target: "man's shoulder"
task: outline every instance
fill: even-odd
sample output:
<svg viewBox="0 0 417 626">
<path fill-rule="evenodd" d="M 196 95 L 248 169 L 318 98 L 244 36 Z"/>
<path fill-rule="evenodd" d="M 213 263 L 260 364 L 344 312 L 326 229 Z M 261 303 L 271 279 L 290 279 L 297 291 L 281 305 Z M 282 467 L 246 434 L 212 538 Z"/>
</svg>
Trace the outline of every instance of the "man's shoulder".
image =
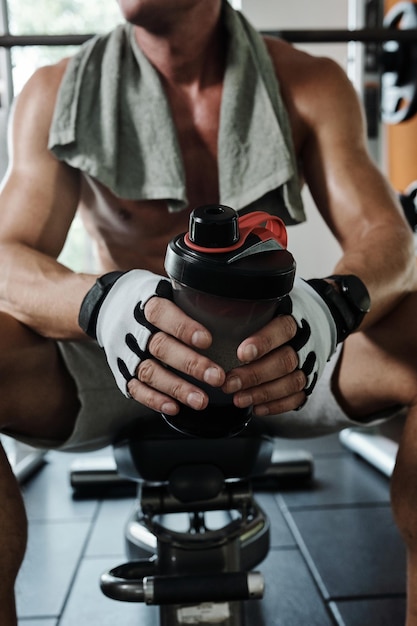
<svg viewBox="0 0 417 626">
<path fill-rule="evenodd" d="M 91 50 L 101 50 L 101 54 L 103 55 L 107 44 L 110 39 L 119 38 L 126 29 L 125 25 L 119 24 L 109 32 L 94 36 L 85 42 L 74 55 L 63 58 L 56 63 L 48 65 L 42 66 L 36 70 L 25 85 L 24 90 L 28 92 L 32 92 L 43 91 L 45 95 L 52 96 L 57 93 L 68 67 L 70 63 L 75 62 L 79 59 L 89 58 Z"/>
<path fill-rule="evenodd" d="M 301 113 L 304 109 L 311 112 L 315 107 L 322 108 L 323 101 L 334 102 L 334 98 L 351 98 L 353 88 L 344 68 L 336 60 L 323 56 L 316 56 L 299 49 L 284 41 L 268 37 L 265 42 L 277 76 L 287 106 L 292 106 Z"/>
<path fill-rule="evenodd" d="M 309 79 L 314 81 L 318 81 L 330 74 L 340 74 L 344 71 L 335 61 L 328 57 L 318 56 L 308 53 L 281 39 L 268 36 L 263 38 L 276 71 L 279 77 L 283 76 L 285 79 L 300 80 L 304 81 Z"/>
<path fill-rule="evenodd" d="M 20 127 L 25 128 L 27 132 L 31 132 L 33 122 L 37 127 L 37 133 L 42 129 L 48 129 L 51 122 L 59 88 L 66 70 L 69 59 L 65 58 L 55 64 L 41 67 L 35 71 L 26 83 L 14 102 L 11 119 L 16 121 Z"/>
<path fill-rule="evenodd" d="M 356 95 L 344 69 L 333 59 L 321 56 L 315 56 L 297 48 L 287 42 L 275 38 L 267 37 L 265 42 L 276 73 L 281 92 L 289 114 L 296 147 L 303 145 L 312 131 L 313 132 L 331 117 L 335 117 L 335 112 L 341 114 L 344 110 L 356 106 Z"/>
<path fill-rule="evenodd" d="M 46 104 L 52 97 L 55 100 L 56 95 L 70 60 L 69 57 L 61 60 L 55 64 L 42 66 L 36 70 L 29 79 L 23 89 L 21 96 L 24 98 L 29 96 L 34 98 L 38 93 L 42 98 Z"/>
</svg>

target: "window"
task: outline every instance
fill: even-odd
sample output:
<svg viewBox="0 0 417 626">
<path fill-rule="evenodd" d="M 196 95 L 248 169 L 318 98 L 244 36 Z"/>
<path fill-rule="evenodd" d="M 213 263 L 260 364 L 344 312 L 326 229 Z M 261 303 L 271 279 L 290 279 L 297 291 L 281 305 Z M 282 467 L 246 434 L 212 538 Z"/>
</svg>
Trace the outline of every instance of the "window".
<svg viewBox="0 0 417 626">
<path fill-rule="evenodd" d="M 102 2 L 89 2 L 85 0 L 38 0 L 33 4 L 25 0 L 8 0 L 9 26 L 10 33 L 14 35 L 29 35 L 86 34 L 109 31 L 116 23 L 121 21 L 122 17 L 116 0 L 106 0 Z M 17 94 L 25 82 L 37 67 L 58 61 L 62 57 L 75 53 L 76 47 L 46 46 L 12 47 L 12 60 L 14 89 Z"/>
<path fill-rule="evenodd" d="M 8 108 L 12 97 L 12 87 L 10 55 L 10 51 L 5 48 L 0 48 L 0 181 L 7 167 L 7 153 L 6 144 Z M 6 34 L 8 31 L 8 24 L 5 0 L 0 0 L 0 34 Z"/>
</svg>

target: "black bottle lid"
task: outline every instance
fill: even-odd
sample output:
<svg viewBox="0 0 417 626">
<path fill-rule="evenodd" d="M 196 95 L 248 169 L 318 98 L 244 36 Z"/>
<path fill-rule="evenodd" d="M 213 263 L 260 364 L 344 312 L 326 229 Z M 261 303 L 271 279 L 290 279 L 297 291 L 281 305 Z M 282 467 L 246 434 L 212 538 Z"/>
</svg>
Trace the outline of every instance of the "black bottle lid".
<svg viewBox="0 0 417 626">
<path fill-rule="evenodd" d="M 285 227 L 279 219 L 265 213 L 257 212 L 240 217 L 234 209 L 220 204 L 197 207 L 190 215 L 189 232 L 176 236 L 168 245 L 165 261 L 165 267 L 168 275 L 173 279 L 191 288 L 215 295 L 239 299 L 272 299 L 284 297 L 292 289 L 295 273 L 295 262 L 293 256 L 286 249 L 286 234 Z"/>
<path fill-rule="evenodd" d="M 225 248 L 235 245 L 239 240 L 238 213 L 228 206 L 214 204 L 198 207 L 190 214 L 189 229 L 189 239 L 192 243 L 205 248 Z"/>
</svg>

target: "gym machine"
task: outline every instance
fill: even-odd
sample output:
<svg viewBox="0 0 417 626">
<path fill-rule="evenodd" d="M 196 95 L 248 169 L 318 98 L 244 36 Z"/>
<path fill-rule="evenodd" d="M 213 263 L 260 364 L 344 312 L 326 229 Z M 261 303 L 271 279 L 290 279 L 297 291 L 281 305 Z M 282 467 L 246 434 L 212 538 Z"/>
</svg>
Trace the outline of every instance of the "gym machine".
<svg viewBox="0 0 417 626">
<path fill-rule="evenodd" d="M 244 622 L 245 602 L 262 599 L 264 591 L 264 578 L 255 568 L 269 552 L 269 520 L 253 494 L 257 487 L 286 477 L 290 471 L 294 479 L 307 479 L 311 476 L 312 460 L 305 454 L 296 459 L 293 453 L 288 454 L 288 463 L 284 465 L 282 455 L 275 461 L 273 440 L 250 428 L 235 437 L 218 439 L 184 438 L 161 421 L 145 433 L 128 432 L 115 444 L 114 452 L 119 474 L 138 483 L 137 503 L 128 520 L 125 532 L 126 550 L 129 561 L 104 573 L 100 582 L 103 593 L 114 600 L 159 605 L 160 626 L 174 626 L 181 624 L 207 624 L 220 623 L 226 626 L 241 626 Z"/>
</svg>

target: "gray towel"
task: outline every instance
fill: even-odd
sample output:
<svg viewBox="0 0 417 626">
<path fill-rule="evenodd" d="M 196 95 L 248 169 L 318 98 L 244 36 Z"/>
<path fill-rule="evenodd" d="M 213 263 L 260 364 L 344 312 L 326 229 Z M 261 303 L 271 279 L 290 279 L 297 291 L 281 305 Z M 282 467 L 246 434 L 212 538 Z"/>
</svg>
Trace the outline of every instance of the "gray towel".
<svg viewBox="0 0 417 626">
<path fill-rule="evenodd" d="M 124 23 L 107 35 L 96 37 L 85 44 L 69 63 L 60 88 L 49 137 L 49 147 L 57 157 L 100 181 L 120 198 L 136 200 L 145 199 L 166 199 L 170 211 L 181 210 L 188 206 L 182 158 L 170 110 L 157 72 L 141 51 L 135 39 L 133 26 Z M 238 210 L 250 206 L 279 215 L 290 224 L 305 220 L 288 118 L 281 97 L 271 61 L 261 37 L 242 15 L 224 2 L 224 19 L 230 38 L 221 107 L 218 143 L 218 158 L 220 201 Z"/>
</svg>

